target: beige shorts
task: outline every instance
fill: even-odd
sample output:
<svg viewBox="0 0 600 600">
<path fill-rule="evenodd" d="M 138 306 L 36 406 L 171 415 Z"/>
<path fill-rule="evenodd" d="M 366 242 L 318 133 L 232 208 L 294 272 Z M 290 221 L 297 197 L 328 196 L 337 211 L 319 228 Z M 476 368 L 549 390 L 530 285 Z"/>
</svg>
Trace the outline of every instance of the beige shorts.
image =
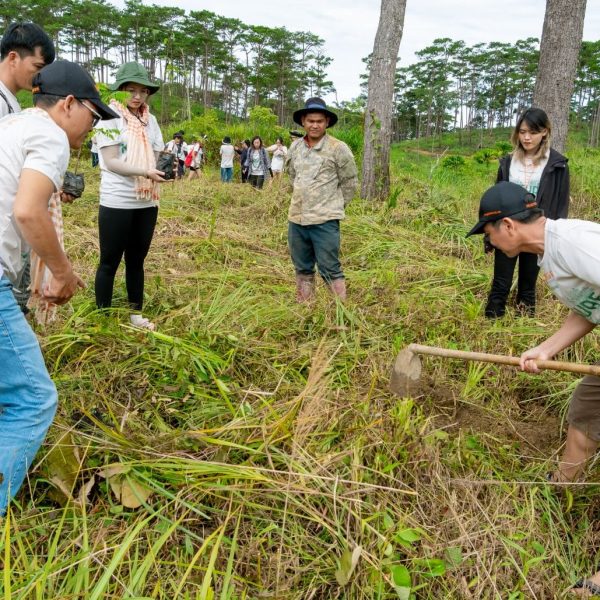
<svg viewBox="0 0 600 600">
<path fill-rule="evenodd" d="M 600 442 L 600 377 L 587 375 L 580 382 L 573 393 L 567 415 L 567 420 L 569 424 L 579 430 L 592 440 Z"/>
</svg>

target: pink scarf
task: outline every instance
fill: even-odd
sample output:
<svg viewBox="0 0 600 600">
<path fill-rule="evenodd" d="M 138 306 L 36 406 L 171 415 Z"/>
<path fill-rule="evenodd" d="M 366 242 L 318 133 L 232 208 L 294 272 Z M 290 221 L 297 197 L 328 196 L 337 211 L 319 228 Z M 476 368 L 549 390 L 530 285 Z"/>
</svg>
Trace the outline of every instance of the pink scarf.
<svg viewBox="0 0 600 600">
<path fill-rule="evenodd" d="M 148 170 L 156 168 L 156 158 L 147 134 L 147 126 L 143 123 L 148 123 L 150 115 L 148 105 L 144 103 L 139 110 L 138 115 L 132 114 L 125 106 L 114 99 L 110 101 L 110 107 L 120 114 L 125 122 L 128 134 L 127 141 L 127 163 Z M 160 185 L 156 182 L 141 176 L 135 176 L 135 185 L 136 198 L 142 200 L 152 200 L 158 202 L 160 195 Z"/>
</svg>

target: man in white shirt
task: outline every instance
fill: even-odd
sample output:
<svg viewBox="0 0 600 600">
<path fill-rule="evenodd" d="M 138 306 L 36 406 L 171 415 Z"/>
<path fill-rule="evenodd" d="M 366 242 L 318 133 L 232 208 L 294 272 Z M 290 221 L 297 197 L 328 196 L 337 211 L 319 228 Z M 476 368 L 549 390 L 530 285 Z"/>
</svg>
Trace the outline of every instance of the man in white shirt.
<svg viewBox="0 0 600 600">
<path fill-rule="evenodd" d="M 54 60 L 55 52 L 53 42 L 45 32 L 37 25 L 33 23 L 13 23 L 4 31 L 0 44 L 0 118 L 13 113 L 20 112 L 21 108 L 15 95 L 22 90 L 31 90 L 32 78 L 40 69 Z M 25 258 L 22 270 L 14 284 L 13 291 L 21 309 L 27 314 L 28 310 L 26 306 L 29 297 L 30 265 L 28 257 Z"/>
<path fill-rule="evenodd" d="M 550 220 L 543 216 L 543 211 L 538 208 L 534 196 L 517 184 L 502 181 L 486 191 L 481 200 L 478 222 L 468 234 L 485 234 L 492 245 L 511 257 L 523 252 L 536 253 L 545 279 L 552 291 L 571 311 L 559 330 L 539 345 L 523 353 L 520 359 L 521 369 L 533 373 L 539 372 L 535 359 L 548 360 L 592 331 L 600 321 L 600 223 L 571 219 Z M 571 481 L 581 474 L 588 460 L 595 452 L 600 442 L 600 377 L 585 376 L 572 395 L 567 418 L 569 424 L 565 449 L 552 480 L 560 482 Z"/>
<path fill-rule="evenodd" d="M 235 149 L 231 142 L 231 138 L 227 135 L 223 140 L 220 149 L 221 163 L 220 168 L 221 178 L 221 182 L 228 183 L 232 181 L 233 171 L 233 164 L 235 153 Z"/>
<path fill-rule="evenodd" d="M 61 247 L 48 210 L 49 196 L 60 190 L 69 159 L 69 148 L 79 148 L 94 125 L 101 119 L 110 119 L 118 116 L 102 102 L 93 80 L 79 65 L 65 61 L 57 61 L 45 67 L 33 78 L 32 87 L 35 107 L 0 119 L 0 334 L 0 399 L 0 516 L 4 513 L 8 503 L 18 490 L 53 419 L 57 402 L 56 389 L 47 372 L 36 336 L 30 328 L 12 293 L 12 284 L 22 267 L 23 255 L 31 247 L 52 273 L 52 279 L 43 291 L 43 297 L 49 304 L 65 304 L 83 284 Z"/>
<path fill-rule="evenodd" d="M 489 242 L 510 257 L 522 252 L 530 252 L 538 255 L 538 262 L 545 275 L 545 280 L 557 298 L 571 310 L 561 327 L 551 336 L 537 346 L 523 353 L 520 358 L 521 369 L 533 373 L 539 373 L 535 360 L 548 360 L 592 331 L 600 322 L 600 224 L 576 219 L 548 220 L 537 206 L 534 196 L 515 183 L 501 182 L 487 190 L 480 202 L 479 221 L 467 235 L 483 233 L 489 237 Z M 571 398 L 567 418 L 569 424 L 565 448 L 557 469 L 550 477 L 551 482 L 571 482 L 580 475 L 600 444 L 600 377 L 585 376 L 577 386 Z M 573 593 L 587 597 L 600 594 L 600 570 L 591 577 L 578 580 L 571 589 Z"/>
<path fill-rule="evenodd" d="M 12 23 L 3 34 L 0 43 L 0 118 L 8 114 L 21 111 L 15 95 L 21 90 L 31 90 L 32 78 L 40 69 L 54 60 L 55 52 L 53 42 L 45 32 L 37 25 L 33 23 Z"/>
</svg>

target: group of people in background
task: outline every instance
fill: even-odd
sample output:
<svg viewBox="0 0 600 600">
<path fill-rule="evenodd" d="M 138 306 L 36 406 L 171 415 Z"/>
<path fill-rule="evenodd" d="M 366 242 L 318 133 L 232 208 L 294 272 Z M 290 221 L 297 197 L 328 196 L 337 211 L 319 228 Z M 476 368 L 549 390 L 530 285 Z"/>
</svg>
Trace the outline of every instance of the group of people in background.
<svg viewBox="0 0 600 600">
<path fill-rule="evenodd" d="M 229 183 L 233 181 L 235 163 L 239 161 L 240 169 L 240 179 L 242 183 L 249 183 L 253 188 L 262 189 L 266 181 L 276 181 L 280 179 L 285 167 L 288 150 L 282 137 L 277 137 L 275 143 L 266 148 L 261 137 L 257 136 L 242 141 L 240 145 L 234 145 L 230 137 L 225 135 L 219 148 L 220 166 L 220 178 L 223 183 Z M 200 171 L 207 160 L 205 145 L 206 136 L 194 136 L 194 141 L 187 144 L 184 140 L 185 132 L 180 130 L 174 133 L 173 138 L 165 146 L 164 150 L 173 155 L 176 169 L 176 178 L 181 179 L 185 176 L 186 168 L 189 173 L 188 180 L 197 179 Z M 92 166 L 98 165 L 96 135 L 90 144 L 92 155 Z"/>
<path fill-rule="evenodd" d="M 69 161 L 69 148 L 78 149 L 94 127 L 93 143 L 101 173 L 98 221 L 100 259 L 93 284 L 98 309 L 112 307 L 115 275 L 123 259 L 130 324 L 152 332 L 156 325 L 144 315 L 144 263 L 154 235 L 165 172 L 156 169 L 158 154 L 166 149 L 176 161 L 178 177 L 197 177 L 205 158 L 204 139 L 198 136 L 188 145 L 181 130 L 165 145 L 157 120 L 150 112 L 148 98 L 160 89 L 142 65 L 133 62 L 120 65 L 110 90 L 126 92 L 126 100 L 103 102 L 90 75 L 76 63 L 56 60 L 53 42 L 37 24 L 11 24 L 0 43 L 0 118 L 0 175 L 0 329 L 5 332 L 0 349 L 0 516 L 20 486 L 55 414 L 57 393 L 46 369 L 38 342 L 14 296 L 25 291 L 20 282 L 31 251 L 37 257 L 41 279 L 31 287 L 44 302 L 57 305 L 67 302 L 84 284 L 76 274 L 63 249 L 60 209 L 56 219 L 48 212 L 53 197 L 68 201 L 61 184 Z M 532 107 L 520 116 L 512 134 L 513 151 L 501 159 L 496 183 L 480 200 L 480 220 L 468 235 L 483 234 L 487 250 L 494 252 L 494 276 L 484 315 L 490 319 L 504 316 L 515 270 L 518 264 L 517 307 L 532 316 L 535 310 L 536 284 L 540 264 L 553 291 L 572 311 L 558 332 L 520 357 L 523 370 L 537 372 L 535 359 L 550 358 L 591 331 L 600 321 L 600 224 L 567 219 L 569 207 L 569 171 L 567 159 L 551 147 L 551 124 L 544 110 Z M 221 181 L 232 182 L 234 161 L 240 160 L 241 180 L 260 190 L 269 178 L 277 180 L 286 170 L 293 188 L 288 217 L 288 246 L 295 272 L 297 302 L 308 303 L 314 298 L 316 271 L 336 298 L 346 299 L 346 282 L 340 259 L 340 224 L 359 184 L 355 159 L 347 145 L 327 133 L 338 119 L 321 98 L 310 98 L 292 117 L 305 130 L 288 150 L 281 136 L 267 148 L 259 135 L 236 146 L 225 136 L 220 147 Z M 600 378 L 586 377 L 577 389 L 571 402 L 566 449 L 551 481 L 571 481 L 580 474 L 600 442 Z M 15 93 L 31 88 L 35 107 L 21 112 Z M 600 592 L 599 574 L 579 584 L 583 591 Z"/>
<path fill-rule="evenodd" d="M 234 160 L 237 156 L 240 163 L 240 177 L 242 183 L 248 183 L 256 189 L 262 189 L 266 180 L 278 180 L 283 173 L 288 150 L 282 137 L 277 137 L 275 144 L 265 148 L 262 138 L 258 136 L 243 141 L 240 146 L 233 146 L 230 136 L 226 136 L 223 140 L 220 150 L 221 164 L 221 181 L 225 183 L 231 182 L 233 178 Z"/>
</svg>

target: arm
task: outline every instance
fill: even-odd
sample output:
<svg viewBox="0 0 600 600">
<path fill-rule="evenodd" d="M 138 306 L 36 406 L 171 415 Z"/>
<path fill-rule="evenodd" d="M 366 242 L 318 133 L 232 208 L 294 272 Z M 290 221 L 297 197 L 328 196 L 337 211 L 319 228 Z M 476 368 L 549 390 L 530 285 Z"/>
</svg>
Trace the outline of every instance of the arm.
<svg viewBox="0 0 600 600">
<path fill-rule="evenodd" d="M 105 165 L 108 170 L 121 176 L 134 177 L 136 176 L 145 177 L 157 182 L 165 181 L 163 177 L 164 172 L 154 169 L 147 170 L 141 167 L 136 167 L 127 163 L 120 158 L 119 145 L 112 145 L 101 148 L 100 151 Z"/>
<path fill-rule="evenodd" d="M 358 183 L 358 178 L 357 169 L 353 154 L 347 146 L 342 146 L 341 150 L 338 154 L 336 165 L 338 177 L 338 184 L 341 189 L 344 200 L 344 205 L 347 206 L 354 196 Z"/>
<path fill-rule="evenodd" d="M 546 340 L 537 346 L 523 353 L 520 358 L 520 366 L 522 370 L 537 374 L 539 370 L 532 359 L 537 359 L 548 360 L 554 357 L 558 353 L 586 335 L 597 326 L 575 312 L 571 312 L 559 330 Z"/>
<path fill-rule="evenodd" d="M 291 182 L 293 186 L 293 184 L 296 174 L 296 172 L 293 161 L 293 153 L 290 147 L 290 151 L 287 155 L 284 165 L 284 169 L 287 173 Z"/>
<path fill-rule="evenodd" d="M 570 176 L 569 169 L 568 165 L 565 166 L 564 175 L 562 178 L 558 199 L 558 203 L 557 212 L 558 210 L 557 218 L 567 218 L 569 209 L 570 197 Z"/>
<path fill-rule="evenodd" d="M 501 162 L 498 168 L 496 179 L 496 182 L 494 183 L 498 183 L 502 181 L 503 181 L 502 169 L 502 165 Z"/>
<path fill-rule="evenodd" d="M 25 168 L 22 172 L 14 204 L 13 213 L 22 234 L 35 252 L 48 267 L 55 278 L 44 291 L 44 296 L 47 301 L 54 304 L 64 304 L 74 295 L 78 288 L 85 287 L 83 281 L 75 274 L 69 261 L 60 244 L 48 210 L 48 201 L 54 190 L 54 184 L 47 176 L 36 170 Z"/>
</svg>

